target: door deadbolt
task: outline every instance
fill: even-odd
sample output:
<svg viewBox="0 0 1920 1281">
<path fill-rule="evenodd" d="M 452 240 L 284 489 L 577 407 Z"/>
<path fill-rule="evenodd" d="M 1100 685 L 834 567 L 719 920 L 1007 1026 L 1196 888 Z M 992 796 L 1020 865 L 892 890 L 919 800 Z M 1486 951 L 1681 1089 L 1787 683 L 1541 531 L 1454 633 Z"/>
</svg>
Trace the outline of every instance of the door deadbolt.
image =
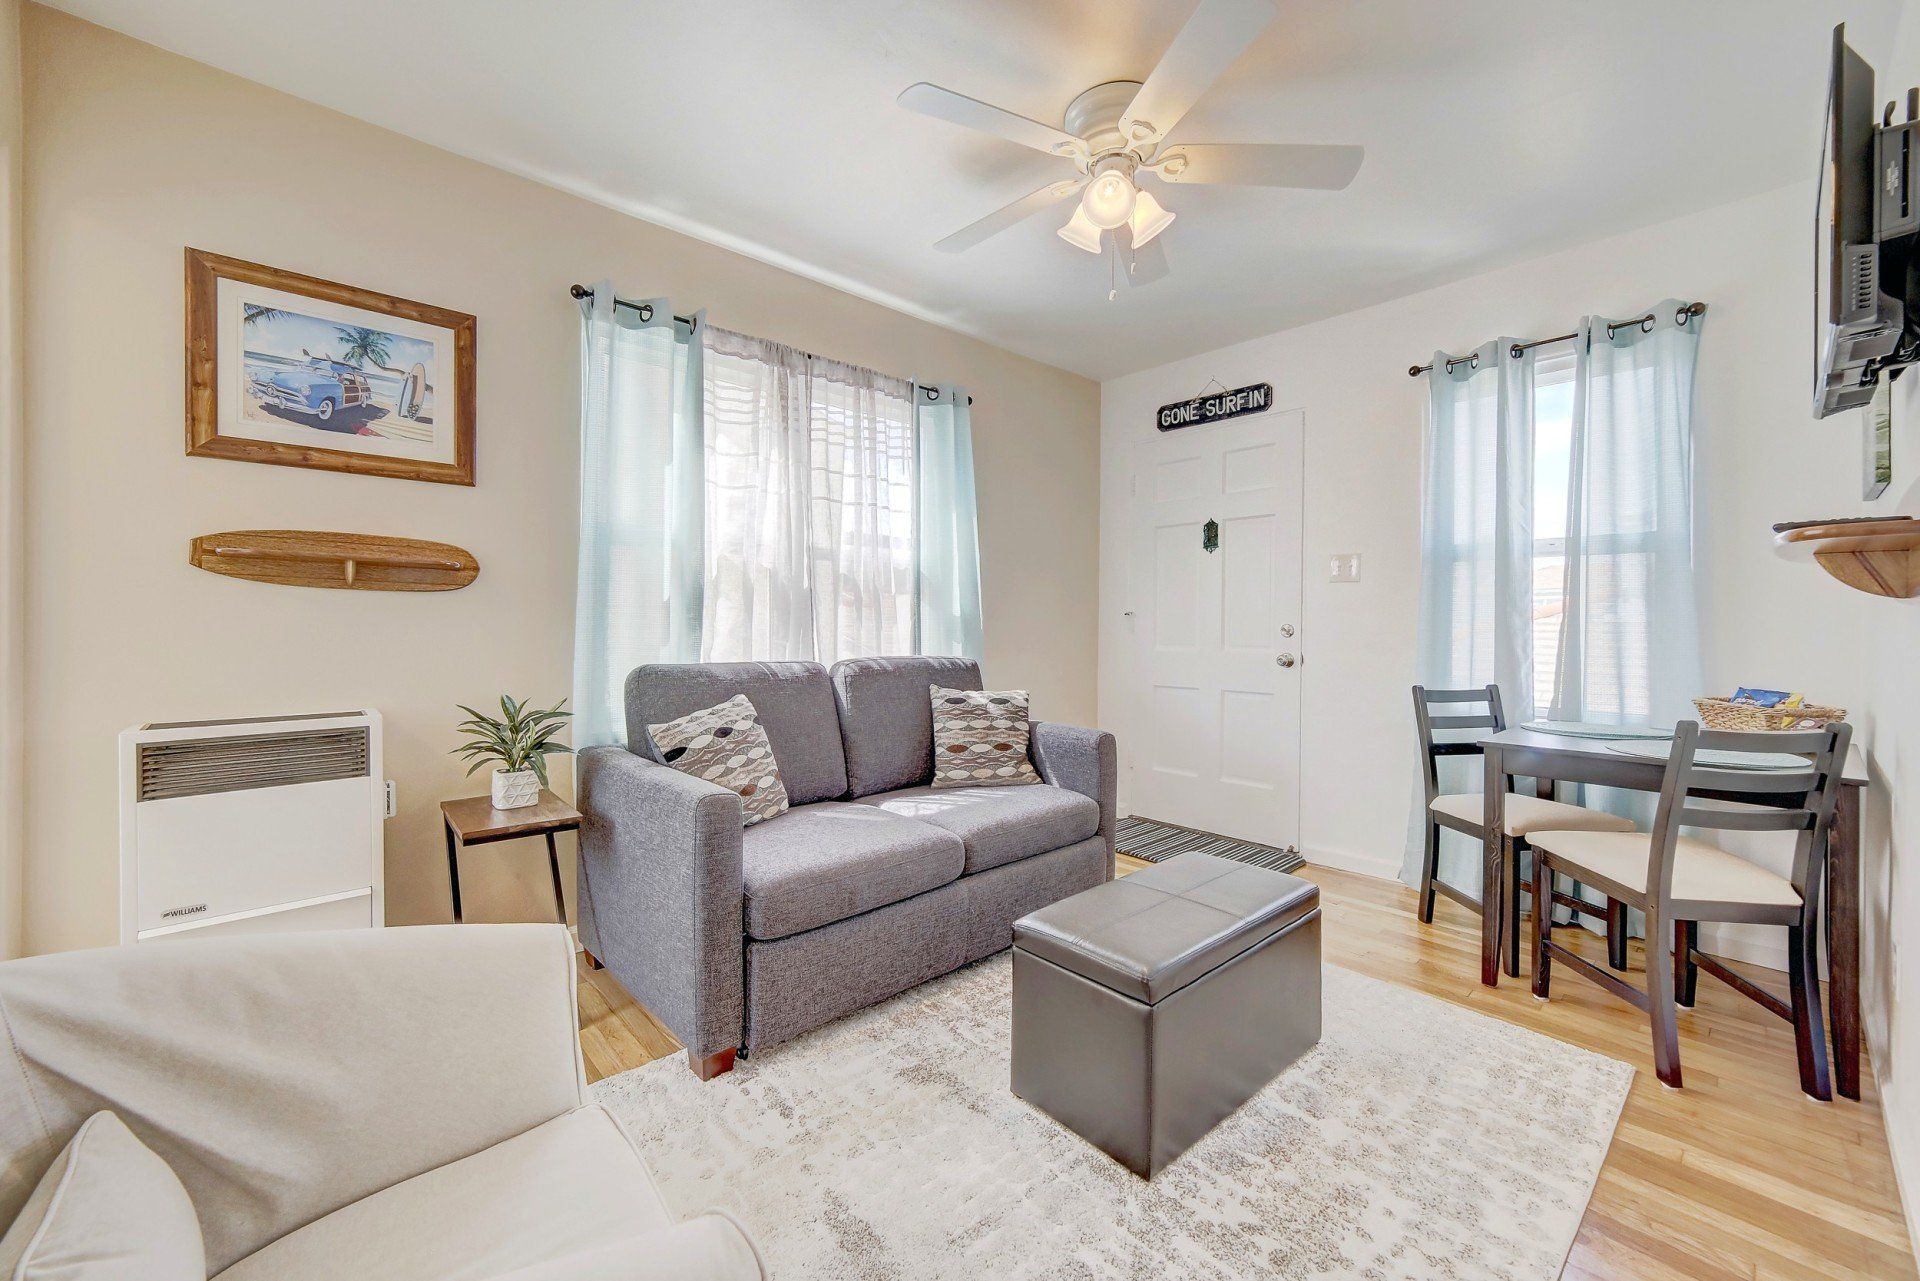
<svg viewBox="0 0 1920 1281">
<path fill-rule="evenodd" d="M 1279 630 L 1282 636 L 1289 639 L 1295 635 L 1295 629 L 1293 625 L 1282 623 Z"/>
</svg>

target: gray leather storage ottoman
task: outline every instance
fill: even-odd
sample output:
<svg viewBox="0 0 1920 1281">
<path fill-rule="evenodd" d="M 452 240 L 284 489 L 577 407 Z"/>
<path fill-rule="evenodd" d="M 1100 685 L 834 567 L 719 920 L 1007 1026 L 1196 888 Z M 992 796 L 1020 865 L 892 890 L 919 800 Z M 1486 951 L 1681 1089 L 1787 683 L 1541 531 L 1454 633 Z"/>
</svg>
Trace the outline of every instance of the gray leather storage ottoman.
<svg viewBox="0 0 1920 1281">
<path fill-rule="evenodd" d="M 1014 922 L 1012 1090 L 1136 1172 L 1150 1178 L 1317 1043 L 1321 1034 L 1320 916 L 1317 886 L 1298 877 L 1191 852 L 1044 907 Z"/>
</svg>

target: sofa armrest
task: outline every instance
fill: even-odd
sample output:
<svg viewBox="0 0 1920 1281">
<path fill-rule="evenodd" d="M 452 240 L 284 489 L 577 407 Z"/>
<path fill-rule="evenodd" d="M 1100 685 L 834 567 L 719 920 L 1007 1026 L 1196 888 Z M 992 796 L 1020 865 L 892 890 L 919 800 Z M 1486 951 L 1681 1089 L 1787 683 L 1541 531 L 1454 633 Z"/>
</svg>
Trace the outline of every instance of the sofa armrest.
<svg viewBox="0 0 1920 1281">
<path fill-rule="evenodd" d="M 1030 746 L 1037 767 L 1044 781 L 1054 786 L 1081 793 L 1093 799 L 1100 807 L 1100 833 L 1106 840 L 1111 853 L 1117 829 L 1117 748 L 1114 736 L 1110 732 L 1046 722 L 1036 722 L 1031 725 Z"/>
<path fill-rule="evenodd" d="M 110 1108 L 180 1177 L 201 1217 L 209 1268 L 215 1272 L 308 1222 L 415 1175 L 481 1151 L 579 1106 L 584 1095 L 572 945 L 565 928 L 552 925 L 468 925 L 293 933 L 163 942 L 32 958 L 0 965 L 0 1013 L 11 1036 L 0 1103 L 7 1117 L 1 1212 L 10 1217 L 43 1168 L 33 1149 L 50 1159 L 86 1115 Z"/>
<path fill-rule="evenodd" d="M 616 747 L 587 749 L 580 757 L 580 901 L 591 915 L 595 954 L 629 993 L 670 1029 L 696 1059 L 740 1046 L 743 1028 L 744 971 L 741 801 L 732 791 Z"/>
</svg>

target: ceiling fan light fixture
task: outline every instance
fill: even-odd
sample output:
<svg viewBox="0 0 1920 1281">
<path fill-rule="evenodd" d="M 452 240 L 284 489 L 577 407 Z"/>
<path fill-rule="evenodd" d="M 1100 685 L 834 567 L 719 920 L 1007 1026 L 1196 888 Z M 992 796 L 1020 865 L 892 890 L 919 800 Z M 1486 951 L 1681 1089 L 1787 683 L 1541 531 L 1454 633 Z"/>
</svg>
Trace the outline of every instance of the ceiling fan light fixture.
<svg viewBox="0 0 1920 1281">
<path fill-rule="evenodd" d="M 1083 206 L 1077 204 L 1069 221 L 1058 229 L 1057 234 L 1071 245 L 1091 253 L 1098 254 L 1102 252 L 1102 230 L 1088 216 Z"/>
<path fill-rule="evenodd" d="M 1150 192 L 1140 191 L 1129 219 L 1132 246 L 1137 249 L 1152 240 L 1174 220 L 1176 215 L 1162 207 Z"/>
<path fill-rule="evenodd" d="M 1138 192 L 1127 173 L 1119 168 L 1109 168 L 1095 176 L 1084 192 L 1080 206 L 1085 215 L 1095 226 L 1110 230 L 1125 224 L 1135 208 Z"/>
</svg>

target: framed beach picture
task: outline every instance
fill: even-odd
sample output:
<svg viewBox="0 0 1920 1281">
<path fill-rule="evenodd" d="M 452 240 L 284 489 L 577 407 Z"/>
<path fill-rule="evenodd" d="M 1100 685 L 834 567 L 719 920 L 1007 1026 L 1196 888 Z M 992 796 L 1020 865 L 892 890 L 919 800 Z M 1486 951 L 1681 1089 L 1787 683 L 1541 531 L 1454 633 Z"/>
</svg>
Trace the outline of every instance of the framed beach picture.
<svg viewBox="0 0 1920 1281">
<path fill-rule="evenodd" d="M 194 455 L 473 486 L 475 482 L 475 318 L 470 315 L 193 249 L 186 250 L 187 396 L 187 453 Z"/>
</svg>

